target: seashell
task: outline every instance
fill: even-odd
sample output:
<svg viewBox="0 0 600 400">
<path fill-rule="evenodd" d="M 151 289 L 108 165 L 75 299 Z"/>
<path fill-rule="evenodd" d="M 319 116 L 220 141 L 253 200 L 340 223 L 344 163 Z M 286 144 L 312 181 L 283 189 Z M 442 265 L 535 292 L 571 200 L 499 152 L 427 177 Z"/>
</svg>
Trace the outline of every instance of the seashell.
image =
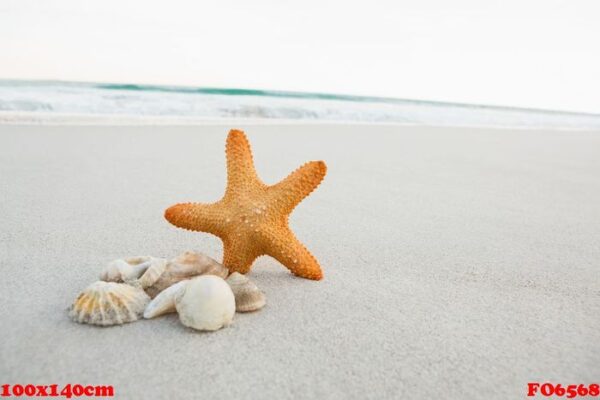
<svg viewBox="0 0 600 400">
<path fill-rule="evenodd" d="M 110 262 L 100 274 L 100 280 L 110 282 L 123 282 L 130 283 L 145 275 L 148 276 L 143 282 L 149 286 L 156 281 L 164 269 L 166 260 L 148 256 L 135 257 L 124 259 L 118 259 Z M 151 280 L 152 276 L 155 279 Z"/>
<path fill-rule="evenodd" d="M 141 289 L 127 284 L 121 283 L 99 281 L 90 285 L 81 292 L 69 309 L 69 315 L 72 320 L 81 323 L 106 326 L 125 323 L 135 321 L 141 316 L 146 306 L 150 300 L 149 296 Z"/>
<path fill-rule="evenodd" d="M 204 275 L 192 279 L 184 286 L 183 290 L 179 291 L 175 297 L 176 309 L 179 315 L 179 319 L 183 325 L 199 330 L 214 331 L 231 324 L 235 311 L 235 299 L 232 291 L 229 285 L 220 277 L 212 275 Z"/>
<path fill-rule="evenodd" d="M 183 290 L 190 280 L 183 280 L 169 287 L 161 292 L 153 299 L 150 302 L 145 308 L 143 316 L 147 319 L 154 318 L 164 314 L 176 312 L 175 301 L 176 296 Z"/>
<path fill-rule="evenodd" d="M 222 278 L 212 275 L 204 275 L 187 280 L 181 281 L 163 291 L 150 302 L 144 312 L 144 318 L 152 318 L 176 310 L 183 325 L 199 330 L 217 330 L 224 326 L 228 326 L 231 322 L 235 313 L 235 298 L 230 287 Z"/>
<path fill-rule="evenodd" d="M 237 272 L 234 272 L 225 280 L 230 286 L 234 295 L 236 304 L 236 312 L 249 312 L 261 309 L 266 303 L 266 296 L 251 280 L 244 275 Z"/>
<path fill-rule="evenodd" d="M 147 286 L 143 286 L 150 297 L 154 298 L 161 292 L 175 283 L 201 275 L 215 275 L 225 279 L 230 271 L 224 266 L 213 259 L 199 252 L 188 251 L 169 261 L 164 271 L 156 281 L 152 284 Z"/>
<path fill-rule="evenodd" d="M 144 289 L 148 288 L 157 282 L 159 278 L 163 275 L 166 269 L 168 263 L 166 259 L 158 258 L 151 257 L 150 265 L 146 270 L 139 278 L 136 282 L 138 284 Z"/>
</svg>

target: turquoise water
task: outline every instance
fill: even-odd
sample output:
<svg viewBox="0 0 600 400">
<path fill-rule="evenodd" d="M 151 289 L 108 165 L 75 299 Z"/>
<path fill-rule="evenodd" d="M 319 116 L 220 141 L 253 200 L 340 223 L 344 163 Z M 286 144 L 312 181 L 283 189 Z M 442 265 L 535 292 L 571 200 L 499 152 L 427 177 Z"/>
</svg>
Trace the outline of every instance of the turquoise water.
<svg viewBox="0 0 600 400">
<path fill-rule="evenodd" d="M 415 124 L 446 126 L 469 126 L 600 129 L 600 115 L 572 113 L 553 111 L 489 106 L 377 97 L 246 89 L 191 87 L 152 85 L 42 81 L 0 81 L 0 112 L 9 113 L 21 112 L 45 114 L 67 114 L 105 116 L 136 116 L 202 118 L 250 118 Z"/>
</svg>

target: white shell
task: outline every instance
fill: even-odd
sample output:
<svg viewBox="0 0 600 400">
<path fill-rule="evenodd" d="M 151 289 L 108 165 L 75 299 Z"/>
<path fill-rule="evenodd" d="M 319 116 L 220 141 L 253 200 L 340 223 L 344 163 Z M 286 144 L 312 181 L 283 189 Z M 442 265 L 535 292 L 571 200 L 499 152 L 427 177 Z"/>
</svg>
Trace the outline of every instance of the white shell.
<svg viewBox="0 0 600 400">
<path fill-rule="evenodd" d="M 81 292 L 70 308 L 69 313 L 70 318 L 77 322 L 98 325 L 106 326 L 131 322 L 137 320 L 142 314 L 146 306 L 150 300 L 149 296 L 140 288 L 121 283 L 99 281 L 90 285 Z"/>
<path fill-rule="evenodd" d="M 184 287 L 183 290 L 179 291 L 175 297 L 176 307 L 181 323 L 186 326 L 199 330 L 214 331 L 231 324 L 235 311 L 235 298 L 228 284 L 222 278 L 212 275 L 205 275 L 191 279 Z"/>
<path fill-rule="evenodd" d="M 178 282 L 198 276 L 207 274 L 218 276 L 224 279 L 229 274 L 229 270 L 224 266 L 213 259 L 199 252 L 188 251 L 169 261 L 164 271 L 156 281 L 149 285 L 143 286 L 148 294 L 153 298 L 168 287 Z"/>
<path fill-rule="evenodd" d="M 183 280 L 169 287 L 161 292 L 147 305 L 143 315 L 147 319 L 154 318 L 167 313 L 176 312 L 175 301 L 176 297 L 184 287 L 188 284 L 189 280 Z"/>
<path fill-rule="evenodd" d="M 140 277 L 136 282 L 144 289 L 148 288 L 157 282 L 159 278 L 163 275 L 166 269 L 168 263 L 166 259 L 158 258 L 151 257 L 150 264 L 144 273 Z"/>
<path fill-rule="evenodd" d="M 241 312 L 247 312 L 259 310 L 266 304 L 266 296 L 251 280 L 244 275 L 234 271 L 226 280 L 230 286 L 235 297 L 236 307 L 236 311 Z"/>
<path fill-rule="evenodd" d="M 118 259 L 110 262 L 100 274 L 100 280 L 111 282 L 121 282 L 132 283 L 139 279 L 139 283 L 144 287 L 152 285 L 164 271 L 167 260 L 148 256 L 141 256 L 124 259 Z"/>
<path fill-rule="evenodd" d="M 182 324 L 195 329 L 213 331 L 229 325 L 233 318 L 235 311 L 235 298 L 230 287 L 222 278 L 212 275 L 202 275 L 189 280 L 181 281 L 164 290 L 148 304 L 144 313 L 144 318 L 153 318 L 170 312 L 177 311 Z"/>
</svg>

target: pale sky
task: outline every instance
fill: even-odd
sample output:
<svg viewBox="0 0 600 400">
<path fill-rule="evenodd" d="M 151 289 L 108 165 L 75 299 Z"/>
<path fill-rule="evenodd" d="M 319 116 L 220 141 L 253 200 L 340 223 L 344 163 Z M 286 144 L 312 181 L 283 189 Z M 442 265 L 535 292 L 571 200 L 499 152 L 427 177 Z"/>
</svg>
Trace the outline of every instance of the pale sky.
<svg viewBox="0 0 600 400">
<path fill-rule="evenodd" d="M 191 85 L 196 86 L 308 91 L 503 105 L 593 112 L 600 113 L 600 0 L 458 0 L 372 1 L 255 0 L 251 1 L 121 0 L 0 0 L 0 78 L 38 79 Z"/>
</svg>

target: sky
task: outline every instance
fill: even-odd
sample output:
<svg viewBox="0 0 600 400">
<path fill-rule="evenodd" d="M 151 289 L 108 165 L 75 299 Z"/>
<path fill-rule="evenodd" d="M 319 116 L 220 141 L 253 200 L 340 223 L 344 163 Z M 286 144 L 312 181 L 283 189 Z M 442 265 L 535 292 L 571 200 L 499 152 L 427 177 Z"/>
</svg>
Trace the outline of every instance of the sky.
<svg viewBox="0 0 600 400">
<path fill-rule="evenodd" d="M 1 0 L 0 5 L 0 79 L 50 79 L 101 82 L 140 83 L 321 92 L 525 107 L 600 113 L 600 0 L 505 0 L 401 1 L 255 0 L 251 1 L 123 0 Z"/>
</svg>

